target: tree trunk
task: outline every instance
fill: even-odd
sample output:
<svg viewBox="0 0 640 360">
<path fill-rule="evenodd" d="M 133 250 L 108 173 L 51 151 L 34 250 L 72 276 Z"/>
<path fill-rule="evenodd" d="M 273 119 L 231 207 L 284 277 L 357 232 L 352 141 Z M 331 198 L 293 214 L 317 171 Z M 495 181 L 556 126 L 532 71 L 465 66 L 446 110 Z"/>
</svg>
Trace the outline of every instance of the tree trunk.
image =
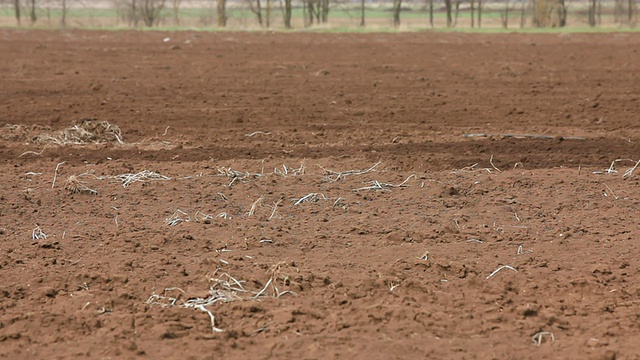
<svg viewBox="0 0 640 360">
<path fill-rule="evenodd" d="M 459 14 L 459 9 L 461 1 L 462 0 L 456 0 L 455 6 L 455 10 L 453 22 L 453 27 L 456 27 Z"/>
<path fill-rule="evenodd" d="M 227 22 L 226 5 L 226 0 L 217 0 L 217 21 L 218 27 L 226 27 Z"/>
<path fill-rule="evenodd" d="M 306 2 L 307 1 L 303 0 L 302 7 L 302 14 L 304 27 L 308 27 L 309 26 L 308 21 L 307 9 Z"/>
<path fill-rule="evenodd" d="M 144 0 L 140 12 L 142 18 L 144 22 L 147 27 L 152 27 L 155 25 L 157 25 L 161 17 L 162 10 L 164 9 L 165 1 L 167 0 Z"/>
<path fill-rule="evenodd" d="M 35 24 L 37 20 L 35 0 L 31 0 L 30 11 L 30 15 L 31 25 Z"/>
<path fill-rule="evenodd" d="M 402 0 L 394 0 L 393 3 L 393 24 L 396 29 L 400 26 L 400 13 L 402 4 Z"/>
<path fill-rule="evenodd" d="M 62 0 L 61 9 L 62 12 L 61 17 L 61 25 L 63 28 L 66 27 L 66 17 L 67 13 L 66 0 Z"/>
<path fill-rule="evenodd" d="M 478 19 L 477 23 L 479 29 L 480 28 L 482 27 L 482 20 L 483 4 L 483 0 L 478 0 Z"/>
<path fill-rule="evenodd" d="M 470 12 L 471 28 L 474 28 L 475 26 L 475 2 L 474 0 L 470 0 Z"/>
<path fill-rule="evenodd" d="M 17 25 L 19 26 L 21 25 L 21 21 L 20 4 L 20 0 L 14 0 L 14 8 Z"/>
<path fill-rule="evenodd" d="M 591 0 L 589 1 L 588 14 L 588 23 L 590 27 L 595 27 L 596 23 L 596 16 L 595 18 L 596 10 L 596 0 Z"/>
<path fill-rule="evenodd" d="M 173 12 L 174 16 L 174 20 L 175 24 L 179 26 L 180 24 L 179 12 L 181 1 L 182 0 L 173 0 L 172 5 Z"/>
<path fill-rule="evenodd" d="M 330 5 L 329 0 L 321 0 L 321 9 L 322 7 L 321 19 L 322 23 L 327 23 L 328 21 L 328 15 L 330 10 L 329 5 Z"/>
<path fill-rule="evenodd" d="M 271 4 L 270 0 L 266 0 L 265 19 L 265 24 L 266 28 L 270 28 L 271 9 Z"/>
<path fill-rule="evenodd" d="M 307 21 L 306 19 L 307 26 L 312 26 L 314 22 L 314 6 L 312 0 L 306 0 L 305 3 L 306 3 L 307 15 Z"/>
<path fill-rule="evenodd" d="M 365 26 L 365 4 L 366 0 L 361 0 L 361 13 L 360 26 L 363 27 Z"/>
<path fill-rule="evenodd" d="M 284 0 L 285 5 L 284 16 L 283 15 L 284 21 L 284 25 L 286 29 L 290 29 L 292 28 L 291 24 L 292 10 L 292 0 Z"/>
<path fill-rule="evenodd" d="M 521 0 L 521 4 L 520 21 L 520 28 L 524 28 L 526 22 L 525 11 L 525 1 L 523 1 Z"/>
<path fill-rule="evenodd" d="M 434 5 L 433 0 L 429 0 L 429 23 L 431 28 L 435 27 L 434 26 Z"/>
<path fill-rule="evenodd" d="M 262 27 L 264 24 L 262 13 L 262 11 L 261 0 L 256 0 L 255 6 L 254 8 L 253 1 L 249 0 L 250 10 L 256 15 L 259 25 Z"/>
<path fill-rule="evenodd" d="M 510 3 L 509 0 L 505 0 L 505 7 L 502 16 L 502 27 L 505 29 L 509 28 L 508 27 L 509 17 L 509 7 Z"/>
<path fill-rule="evenodd" d="M 621 11 L 621 1 L 619 0 L 614 0 L 614 21 L 617 25 L 618 24 L 622 21 L 620 21 Z"/>
<path fill-rule="evenodd" d="M 558 0 L 558 9 L 559 27 L 565 27 L 567 23 L 567 10 L 565 0 Z"/>
<path fill-rule="evenodd" d="M 445 4 L 446 12 L 447 23 L 447 27 L 452 27 L 453 22 L 452 21 L 452 1 L 454 0 L 444 0 Z"/>
</svg>

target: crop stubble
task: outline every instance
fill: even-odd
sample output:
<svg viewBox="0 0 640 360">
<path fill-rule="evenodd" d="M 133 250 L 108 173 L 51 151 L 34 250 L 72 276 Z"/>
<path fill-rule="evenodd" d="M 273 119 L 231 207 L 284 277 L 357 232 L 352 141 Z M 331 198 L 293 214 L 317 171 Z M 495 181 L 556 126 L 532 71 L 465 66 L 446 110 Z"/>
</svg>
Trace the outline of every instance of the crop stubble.
<svg viewBox="0 0 640 360">
<path fill-rule="evenodd" d="M 233 358 L 414 358 L 637 358 L 639 286 L 637 173 L 622 176 L 639 161 L 637 37 L 626 34 L 587 35 L 335 34 L 76 32 L 0 31 L 0 182 L 0 274 L 0 353 L 7 358 L 85 356 L 94 357 Z M 65 144 L 37 142 L 90 117 L 117 126 L 121 140 Z M 506 134 L 510 136 L 467 137 L 463 134 Z"/>
</svg>

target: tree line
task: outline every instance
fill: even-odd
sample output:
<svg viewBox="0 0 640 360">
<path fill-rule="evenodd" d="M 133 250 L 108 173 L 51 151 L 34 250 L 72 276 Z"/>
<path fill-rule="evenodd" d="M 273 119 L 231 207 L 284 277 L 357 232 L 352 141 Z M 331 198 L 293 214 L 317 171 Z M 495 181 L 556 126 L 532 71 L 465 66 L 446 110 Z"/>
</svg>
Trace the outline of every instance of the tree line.
<svg viewBox="0 0 640 360">
<path fill-rule="evenodd" d="M 483 27 L 483 17 L 489 3 L 492 13 L 499 12 L 501 26 L 507 29 L 516 18 L 520 27 L 564 27 L 568 25 L 569 4 L 567 0 L 466 0 L 424 0 L 419 4 L 415 0 L 389 0 L 381 7 L 388 10 L 394 26 L 400 27 L 403 12 L 414 9 L 418 4 L 426 14 L 426 24 L 431 27 L 435 27 L 434 20 L 436 12 L 443 14 L 446 27 L 456 27 L 461 16 L 468 16 L 470 27 Z M 359 16 L 359 26 L 367 26 L 367 12 L 370 0 L 200 0 L 215 9 L 215 21 L 218 27 L 225 28 L 228 24 L 230 7 L 248 9 L 259 26 L 266 28 L 277 26 L 289 29 L 293 27 L 292 18 L 295 10 L 302 14 L 303 26 L 308 27 L 315 25 L 328 23 L 332 9 L 341 8 L 348 8 Z M 158 26 L 163 19 L 173 18 L 175 24 L 179 25 L 181 8 L 184 0 L 110 0 L 119 17 L 133 27 L 145 26 L 150 27 Z M 637 0 L 608 0 L 603 4 L 604 0 L 583 0 L 571 2 L 577 11 L 584 12 L 588 25 L 594 27 L 602 24 L 602 14 L 613 15 L 614 24 L 635 26 L 638 17 Z M 0 0 L 7 6 L 13 6 L 16 21 L 19 26 L 26 22 L 32 25 L 38 22 L 38 8 L 44 6 L 55 7 L 60 15 L 60 26 L 67 27 L 69 4 L 72 0 Z M 273 19 L 277 12 L 279 24 L 274 24 Z"/>
</svg>

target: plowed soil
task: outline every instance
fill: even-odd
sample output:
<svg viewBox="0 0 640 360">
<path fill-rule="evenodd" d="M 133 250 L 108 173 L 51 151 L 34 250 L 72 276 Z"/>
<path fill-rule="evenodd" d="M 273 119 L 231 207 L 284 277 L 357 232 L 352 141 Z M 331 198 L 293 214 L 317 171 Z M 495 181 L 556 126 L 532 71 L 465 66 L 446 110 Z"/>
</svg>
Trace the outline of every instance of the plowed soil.
<svg viewBox="0 0 640 360">
<path fill-rule="evenodd" d="M 640 62 L 640 37 L 630 34 L 476 35 L 430 33 L 372 34 L 26 31 L 0 30 L 0 354 L 3 358 L 192 359 L 640 359 L 639 170 L 632 168 L 640 158 Z M 110 130 L 74 138 L 86 124 L 108 124 Z"/>
</svg>

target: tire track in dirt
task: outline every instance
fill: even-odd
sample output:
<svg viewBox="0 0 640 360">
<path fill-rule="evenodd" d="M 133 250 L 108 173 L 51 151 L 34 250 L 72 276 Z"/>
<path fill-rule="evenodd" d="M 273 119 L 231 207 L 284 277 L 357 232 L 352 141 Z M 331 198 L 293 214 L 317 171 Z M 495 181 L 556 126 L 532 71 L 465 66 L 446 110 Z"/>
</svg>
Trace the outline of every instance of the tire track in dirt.
<svg viewBox="0 0 640 360">
<path fill-rule="evenodd" d="M 531 169 L 570 166 L 605 166 L 617 158 L 631 158 L 640 153 L 640 144 L 607 138 L 596 138 L 582 141 L 570 140 L 507 139 L 495 140 L 474 140 L 455 142 L 430 142 L 407 144 L 388 144 L 368 146 L 328 146 L 310 147 L 301 145 L 291 146 L 291 154 L 283 153 L 282 148 L 254 146 L 232 147 L 213 145 L 191 148 L 179 148 L 168 150 L 152 150 L 120 149 L 114 146 L 104 146 L 99 149 L 83 147 L 61 148 L 50 148 L 45 150 L 39 159 L 63 159 L 71 163 L 79 163 L 84 162 L 97 163 L 110 159 L 159 161 L 202 161 L 211 160 L 222 161 L 234 159 L 297 158 L 315 159 L 344 156 L 362 156 L 372 159 L 380 158 L 385 159 L 402 160 L 407 170 L 411 170 L 420 164 L 424 170 L 443 170 L 456 169 L 477 163 L 488 164 L 489 157 L 494 156 L 494 164 L 499 167 L 510 167 L 519 162 L 527 168 Z M 30 147 L 0 145 L 0 156 L 7 162 L 29 162 L 34 155 L 20 157 L 25 151 L 34 151 Z"/>
</svg>

